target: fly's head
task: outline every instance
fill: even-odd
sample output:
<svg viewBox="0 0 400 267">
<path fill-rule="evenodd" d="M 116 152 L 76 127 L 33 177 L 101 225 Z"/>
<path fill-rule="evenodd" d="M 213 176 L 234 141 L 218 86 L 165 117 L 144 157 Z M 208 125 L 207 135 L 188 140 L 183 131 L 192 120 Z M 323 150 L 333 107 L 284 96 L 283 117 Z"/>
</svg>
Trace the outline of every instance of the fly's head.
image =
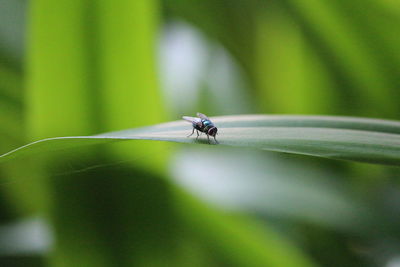
<svg viewBox="0 0 400 267">
<path fill-rule="evenodd" d="M 217 127 L 213 126 L 215 127 L 211 127 L 208 131 L 207 134 L 214 137 L 216 136 L 218 130 Z"/>
</svg>

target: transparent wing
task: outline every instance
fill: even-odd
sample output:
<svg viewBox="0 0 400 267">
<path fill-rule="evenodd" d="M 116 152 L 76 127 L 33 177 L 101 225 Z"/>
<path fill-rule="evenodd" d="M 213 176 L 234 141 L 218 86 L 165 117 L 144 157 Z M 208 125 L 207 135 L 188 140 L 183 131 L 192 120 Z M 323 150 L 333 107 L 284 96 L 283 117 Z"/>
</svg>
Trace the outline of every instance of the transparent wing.
<svg viewBox="0 0 400 267">
<path fill-rule="evenodd" d="M 210 120 L 207 116 L 203 114 L 198 112 L 197 115 L 197 116 L 203 120 L 209 120 L 210 122 Z"/>
<path fill-rule="evenodd" d="M 202 126 L 202 122 L 200 118 L 193 117 L 187 116 L 183 116 L 182 118 L 187 121 L 191 123 L 194 123 L 201 127 Z"/>
</svg>

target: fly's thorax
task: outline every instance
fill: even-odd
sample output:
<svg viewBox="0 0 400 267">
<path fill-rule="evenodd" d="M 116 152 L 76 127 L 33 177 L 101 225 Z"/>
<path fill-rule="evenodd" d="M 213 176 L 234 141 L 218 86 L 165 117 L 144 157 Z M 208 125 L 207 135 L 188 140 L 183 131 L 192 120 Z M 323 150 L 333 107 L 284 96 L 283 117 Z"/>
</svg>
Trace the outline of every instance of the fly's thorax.
<svg viewBox="0 0 400 267">
<path fill-rule="evenodd" d="M 213 123 L 211 121 L 207 120 L 203 120 L 202 122 L 205 133 L 206 132 L 211 128 L 214 127 Z"/>
</svg>

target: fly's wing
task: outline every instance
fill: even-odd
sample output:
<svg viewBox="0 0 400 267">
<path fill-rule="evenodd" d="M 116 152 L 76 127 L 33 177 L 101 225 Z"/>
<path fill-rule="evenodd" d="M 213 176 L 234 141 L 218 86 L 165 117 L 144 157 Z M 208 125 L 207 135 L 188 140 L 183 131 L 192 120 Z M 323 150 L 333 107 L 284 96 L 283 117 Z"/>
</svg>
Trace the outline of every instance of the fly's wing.
<svg viewBox="0 0 400 267">
<path fill-rule="evenodd" d="M 197 116 L 203 120 L 206 120 L 210 121 L 210 120 L 207 116 L 203 114 L 198 112 L 197 115 Z"/>
<path fill-rule="evenodd" d="M 182 118 L 187 121 L 194 124 L 198 125 L 200 127 L 202 126 L 202 122 L 200 118 L 185 116 L 182 117 Z"/>
</svg>

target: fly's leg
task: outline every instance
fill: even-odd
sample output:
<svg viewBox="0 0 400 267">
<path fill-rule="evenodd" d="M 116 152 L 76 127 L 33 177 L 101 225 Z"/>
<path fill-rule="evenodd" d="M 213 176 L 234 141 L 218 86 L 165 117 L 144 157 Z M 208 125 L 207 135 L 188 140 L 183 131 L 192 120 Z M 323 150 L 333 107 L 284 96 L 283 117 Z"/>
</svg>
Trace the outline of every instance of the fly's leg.
<svg viewBox="0 0 400 267">
<path fill-rule="evenodd" d="M 207 136 L 209 145 L 210 143 L 210 139 L 208 133 Z"/>
<path fill-rule="evenodd" d="M 199 135 L 199 133 L 197 129 L 196 130 L 197 135 L 196 139 L 198 139 Z"/>
<path fill-rule="evenodd" d="M 186 137 L 188 137 L 192 136 L 194 134 L 194 130 L 195 130 L 193 127 L 192 132 L 191 134 Z"/>
<path fill-rule="evenodd" d="M 215 135 L 214 137 L 215 143 L 218 144 L 220 143 L 217 141 Z"/>
</svg>

